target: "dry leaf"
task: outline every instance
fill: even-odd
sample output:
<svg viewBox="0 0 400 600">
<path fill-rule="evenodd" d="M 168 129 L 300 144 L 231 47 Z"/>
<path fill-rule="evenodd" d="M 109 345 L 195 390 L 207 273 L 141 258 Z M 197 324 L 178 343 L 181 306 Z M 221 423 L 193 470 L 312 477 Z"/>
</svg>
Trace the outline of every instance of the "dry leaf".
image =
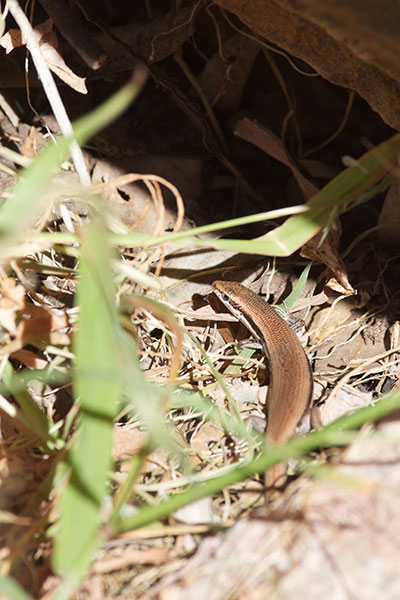
<svg viewBox="0 0 400 600">
<path fill-rule="evenodd" d="M 41 358 L 29 350 L 22 349 L 16 351 L 11 354 L 11 357 L 18 360 L 26 366 L 33 369 L 43 369 L 47 367 L 49 363 L 46 359 Z"/>
<path fill-rule="evenodd" d="M 22 340 L 39 341 L 48 341 L 50 338 L 50 333 L 55 332 L 68 326 L 68 318 L 65 312 L 60 311 L 56 312 L 43 307 L 30 304 L 26 304 L 23 310 L 24 317 L 31 317 L 22 319 L 17 329 L 17 337 Z"/>
<path fill-rule="evenodd" d="M 362 392 L 356 389 L 346 387 L 339 389 L 333 397 L 328 397 L 327 401 L 320 407 L 320 412 L 321 426 L 326 426 L 342 416 L 353 412 L 359 409 L 374 403 L 375 401 L 372 395 L 372 392 Z"/>
<path fill-rule="evenodd" d="M 61 80 L 73 89 L 80 93 L 87 94 L 85 79 L 78 76 L 66 65 L 63 59 L 57 50 L 58 46 L 57 36 L 53 30 L 53 24 L 51 18 L 47 20 L 35 28 L 33 31 L 37 38 L 41 51 L 42 55 L 48 66 Z M 11 29 L 0 40 L 0 45 L 5 48 L 7 55 L 15 48 L 25 45 L 25 41 L 22 37 L 20 31 L 16 29 Z"/>
<path fill-rule="evenodd" d="M 280 138 L 267 128 L 256 121 L 245 118 L 237 122 L 234 132 L 234 134 L 255 145 L 269 155 L 288 167 L 291 171 L 299 186 L 305 199 L 308 200 L 318 192 L 317 188 L 302 175 L 293 159 Z"/>
<path fill-rule="evenodd" d="M 21 154 L 26 157 L 30 158 L 34 158 L 37 154 L 37 142 L 39 137 L 34 126 L 32 126 L 29 131 L 28 135 L 25 139 L 20 149 Z"/>
<path fill-rule="evenodd" d="M 76 91 L 82 94 L 87 94 L 87 90 L 85 82 L 86 78 L 79 77 L 67 66 L 64 60 L 57 50 L 58 45 L 56 33 L 51 32 L 45 34 L 41 39 L 40 46 L 42 55 L 48 66 L 63 82 Z"/>
<path fill-rule="evenodd" d="M 16 285 L 16 281 L 12 278 L 7 278 L 2 281 L 1 284 L 3 295 L 0 300 L 0 326 L 13 335 L 17 335 L 17 325 L 16 321 L 17 313 L 24 307 L 25 289 L 22 285 Z"/>
<path fill-rule="evenodd" d="M 19 29 L 11 29 L 0 38 L 0 46 L 6 50 L 6 54 L 8 54 L 15 48 L 21 47 L 24 43 L 23 38 L 22 40 L 22 35 Z"/>
<path fill-rule="evenodd" d="M 354 289 L 351 285 L 348 279 L 347 270 L 338 252 L 338 245 L 332 232 L 328 232 L 323 241 L 321 242 L 324 232 L 321 231 L 307 242 L 300 250 L 300 255 L 306 258 L 324 263 L 332 273 L 333 277 L 325 284 L 325 288 L 334 291 L 343 295 L 352 295 L 356 293 Z"/>
<path fill-rule="evenodd" d="M 14 49 L 22 46 L 26 43 L 19 29 L 11 29 L 0 38 L 0 46 L 6 49 L 6 54 L 8 54 Z M 53 23 L 51 19 L 48 19 L 32 30 L 37 37 L 39 44 L 42 37 L 43 36 L 51 32 L 53 27 Z"/>
</svg>

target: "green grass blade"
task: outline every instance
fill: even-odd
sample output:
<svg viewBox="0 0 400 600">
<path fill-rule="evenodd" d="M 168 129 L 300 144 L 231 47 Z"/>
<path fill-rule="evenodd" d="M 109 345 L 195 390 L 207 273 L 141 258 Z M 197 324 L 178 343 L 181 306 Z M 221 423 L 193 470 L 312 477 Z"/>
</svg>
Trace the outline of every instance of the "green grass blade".
<svg viewBox="0 0 400 600">
<path fill-rule="evenodd" d="M 271 211 L 210 224 L 164 236 L 154 237 L 149 234 L 136 233 L 110 236 L 111 244 L 118 246 L 133 247 L 147 245 L 152 246 L 166 244 L 182 247 L 195 245 L 199 247 L 209 247 L 243 253 L 271 256 L 288 256 L 297 250 L 324 227 L 329 225 L 334 217 L 358 203 L 365 202 L 388 187 L 393 179 L 392 175 L 384 177 L 395 166 L 400 150 L 400 135 L 398 134 L 361 157 L 355 166 L 349 167 L 329 183 L 306 204 L 275 211 Z M 200 239 L 194 236 L 227 228 L 238 227 L 275 218 L 295 212 L 283 224 L 264 236 L 252 240 L 234 239 Z M 73 243 L 74 235 L 65 233 L 51 234 L 58 243 Z M 47 239 L 49 234 L 35 234 L 34 239 Z"/>
<path fill-rule="evenodd" d="M 80 421 L 78 434 L 68 457 L 71 468 L 71 476 L 61 500 L 60 531 L 54 542 L 53 565 L 55 571 L 70 581 L 78 582 L 88 569 L 94 553 L 99 544 L 100 511 L 107 484 L 109 469 L 111 465 L 111 451 L 113 424 L 117 403 L 121 394 L 121 359 L 119 346 L 120 328 L 114 295 L 110 265 L 110 258 L 106 231 L 102 223 L 95 220 L 82 233 L 82 255 L 80 267 L 80 280 L 77 295 L 77 302 L 80 307 L 79 329 L 75 341 L 75 351 L 77 363 L 75 383 L 75 394 L 80 402 Z"/>
<path fill-rule="evenodd" d="M 171 408 L 178 409 L 184 409 L 189 408 L 200 414 L 204 420 L 213 422 L 222 427 L 227 434 L 233 435 L 247 439 L 248 443 L 254 444 L 261 443 L 265 435 L 252 428 L 244 431 L 244 426 L 243 421 L 240 421 L 235 413 L 233 415 L 225 410 L 221 410 L 207 397 L 197 391 L 191 392 L 181 389 L 176 389 L 171 400 Z"/>
<path fill-rule="evenodd" d="M 8 360 L 3 368 L 2 382 L 7 391 L 12 394 L 22 411 L 23 423 L 27 430 L 33 435 L 37 435 L 41 441 L 54 442 L 49 433 L 49 424 L 46 416 L 37 405 L 26 389 L 21 389 L 17 376 Z"/>
<path fill-rule="evenodd" d="M 279 307 L 285 310 L 289 313 L 294 304 L 300 297 L 303 291 L 307 281 L 308 275 L 312 264 L 311 260 L 303 270 L 298 280 L 291 293 L 286 297 L 284 301 Z"/>
<path fill-rule="evenodd" d="M 351 438 L 349 432 L 370 421 L 375 421 L 398 410 L 400 406 L 400 392 L 396 391 L 388 394 L 375 405 L 362 408 L 349 415 L 344 416 L 320 430 L 314 431 L 304 436 L 292 439 L 282 446 L 271 448 L 261 453 L 256 459 L 241 465 L 225 474 L 203 483 L 197 483 L 187 490 L 181 493 L 172 495 L 166 500 L 155 505 L 146 505 L 137 514 L 120 520 L 116 526 L 116 531 L 121 532 L 147 526 L 153 522 L 166 517 L 180 508 L 200 499 L 220 492 L 228 486 L 253 476 L 292 456 L 300 456 L 318 447 L 348 444 Z"/>
<path fill-rule="evenodd" d="M 339 210 L 340 212 L 348 208 L 349 203 L 358 202 L 362 194 L 365 201 L 370 195 L 365 193 L 388 173 L 396 165 L 400 150 L 400 135 L 398 134 L 377 146 L 362 156 L 355 165 L 346 169 L 329 183 L 306 204 L 313 209 L 310 213 L 295 215 L 287 219 L 284 224 L 262 237 L 267 243 L 276 244 L 276 256 L 288 256 L 299 248 L 318 232 L 321 228 L 329 223 L 333 211 Z"/>
<path fill-rule="evenodd" d="M 33 600 L 33 597 L 28 594 L 18 583 L 9 577 L 0 576 L 0 597 L 1 597 L 7 600 Z"/>
<path fill-rule="evenodd" d="M 9 372 L 9 367 L 6 367 L 6 374 L 3 370 L 3 378 L 0 384 L 0 394 L 6 395 L 11 392 L 10 381 L 11 379 L 12 391 L 13 395 L 21 391 L 26 389 L 27 384 L 32 380 L 36 380 L 55 387 L 71 382 L 71 377 L 70 373 L 56 370 L 51 371 L 47 369 L 33 369 L 27 368 L 17 373 L 13 370 Z M 10 385 L 6 385 L 5 381 L 8 381 Z M 36 409 L 38 407 L 35 402 Z"/>
<path fill-rule="evenodd" d="M 277 218 L 276 211 L 243 217 L 219 223 L 215 223 L 157 238 L 136 234 L 130 234 L 123 236 L 114 236 L 113 242 L 128 246 L 148 243 L 153 245 L 167 243 L 180 247 L 195 245 L 199 247 L 209 247 L 243 253 L 271 256 L 288 256 L 297 250 L 340 214 L 355 204 L 366 201 L 389 186 L 392 178 L 386 176 L 396 164 L 400 151 L 400 133 L 361 156 L 355 165 L 346 169 L 329 183 L 304 205 L 291 209 L 304 211 L 291 216 L 280 226 L 261 237 L 252 240 L 234 239 L 200 239 L 193 236 L 229 227 L 236 227 L 269 219 Z"/>
</svg>

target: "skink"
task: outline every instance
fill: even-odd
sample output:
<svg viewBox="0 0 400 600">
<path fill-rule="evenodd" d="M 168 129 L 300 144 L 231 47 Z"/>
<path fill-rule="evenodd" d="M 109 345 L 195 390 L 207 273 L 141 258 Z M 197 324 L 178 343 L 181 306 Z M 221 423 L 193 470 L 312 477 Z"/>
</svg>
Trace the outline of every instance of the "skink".
<svg viewBox="0 0 400 600">
<path fill-rule="evenodd" d="M 268 420 L 266 431 L 267 440 L 280 444 L 288 440 L 293 434 L 297 425 L 310 405 L 313 387 L 313 382 L 310 364 L 300 341 L 294 331 L 276 312 L 272 307 L 255 293 L 237 282 L 216 281 L 212 284 L 214 293 L 233 315 L 237 317 L 261 343 L 269 361 L 270 379 L 267 396 Z M 267 488 L 280 488 L 286 480 L 286 465 L 280 462 L 265 473 L 265 484 Z"/>
</svg>

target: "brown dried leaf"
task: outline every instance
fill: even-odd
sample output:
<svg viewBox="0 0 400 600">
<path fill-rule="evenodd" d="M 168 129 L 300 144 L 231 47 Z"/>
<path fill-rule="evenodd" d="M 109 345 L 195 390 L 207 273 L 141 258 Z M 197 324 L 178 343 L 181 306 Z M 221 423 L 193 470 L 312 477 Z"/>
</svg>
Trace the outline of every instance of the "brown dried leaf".
<svg viewBox="0 0 400 600">
<path fill-rule="evenodd" d="M 25 43 L 22 38 L 21 30 L 17 29 L 11 29 L 0 38 L 0 46 L 4 48 L 7 54 L 11 53 L 13 49 L 20 47 Z"/>
<path fill-rule="evenodd" d="M 120 44 L 115 44 L 114 40 L 109 41 L 110 36 L 101 37 L 101 44 L 108 56 L 112 56 L 113 60 L 118 61 L 118 66 L 133 67 L 133 62 L 129 52 L 121 53 L 121 43 L 128 45 L 135 55 L 139 55 L 149 63 L 154 63 L 163 60 L 181 48 L 184 43 L 195 31 L 195 24 L 194 20 L 196 4 L 182 9 L 159 15 L 147 23 L 131 23 L 112 28 L 112 34 L 115 39 L 119 40 Z"/>
<path fill-rule="evenodd" d="M 17 325 L 16 321 L 17 313 L 24 307 L 25 289 L 22 285 L 17 285 L 15 280 L 12 278 L 6 278 L 1 283 L 3 295 L 0 299 L 0 326 L 13 335 L 17 335 Z"/>
<path fill-rule="evenodd" d="M 58 46 L 57 36 L 53 30 L 53 24 L 50 18 L 38 26 L 33 30 L 36 35 L 41 51 L 42 55 L 48 66 L 62 81 L 80 93 L 87 94 L 87 89 L 85 83 L 85 79 L 78 76 L 66 65 L 63 59 L 57 50 Z M 0 45 L 5 48 L 7 55 L 15 48 L 25 45 L 25 41 L 22 37 L 20 30 L 9 30 L 0 40 Z"/>
<path fill-rule="evenodd" d="M 267 128 L 256 121 L 245 118 L 237 122 L 234 132 L 234 134 L 255 145 L 269 155 L 288 167 L 291 171 L 299 186 L 305 199 L 308 200 L 318 192 L 317 188 L 302 175 L 293 159 L 280 138 Z"/>
<path fill-rule="evenodd" d="M 57 334 L 58 331 L 67 327 L 69 323 L 67 314 L 61 311 L 56 312 L 46 309 L 42 306 L 28 304 L 23 307 L 23 318 L 17 327 L 16 338 L 25 343 L 28 341 L 33 342 L 69 343 L 69 337 L 64 334 Z"/>
<path fill-rule="evenodd" d="M 42 369 L 46 368 L 49 364 L 47 360 L 41 358 L 29 350 L 22 349 L 16 351 L 11 354 L 11 357 L 18 360 L 26 366 L 33 369 Z"/>
<path fill-rule="evenodd" d="M 10 307 L 14 305 L 20 309 L 24 307 L 25 288 L 21 285 L 17 285 L 15 279 L 10 277 L 2 280 L 1 285 L 4 295 L 0 300 L 0 306 L 6 307 Z"/>
<path fill-rule="evenodd" d="M 38 142 L 40 143 L 40 137 L 36 131 L 35 127 L 33 126 L 29 129 L 29 133 L 26 137 L 20 149 L 21 154 L 26 157 L 30 158 L 34 158 L 37 154 L 37 150 Z"/>
<path fill-rule="evenodd" d="M 87 90 L 85 82 L 86 78 L 79 77 L 67 66 L 64 60 L 57 50 L 58 46 L 57 35 L 52 31 L 43 35 L 40 42 L 41 53 L 48 66 L 63 82 L 76 91 L 83 94 L 87 94 Z"/>
<path fill-rule="evenodd" d="M 332 232 L 329 232 L 321 243 L 324 232 L 321 231 L 304 245 L 300 251 L 301 256 L 324 263 L 333 275 L 325 285 L 325 288 L 339 293 L 345 295 L 354 295 L 356 292 L 349 282 L 348 277 L 347 270 L 338 252 L 338 244 Z"/>
</svg>

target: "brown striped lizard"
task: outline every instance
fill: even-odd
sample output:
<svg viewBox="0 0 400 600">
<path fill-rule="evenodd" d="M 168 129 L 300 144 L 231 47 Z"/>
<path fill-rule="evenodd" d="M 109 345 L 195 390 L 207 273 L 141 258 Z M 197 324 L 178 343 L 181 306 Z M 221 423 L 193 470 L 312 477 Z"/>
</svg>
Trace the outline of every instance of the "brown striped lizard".
<svg viewBox="0 0 400 600">
<path fill-rule="evenodd" d="M 267 396 L 268 420 L 266 431 L 267 440 L 281 445 L 292 436 L 300 420 L 310 405 L 313 388 L 311 367 L 300 340 L 287 322 L 277 314 L 274 308 L 252 291 L 237 282 L 215 281 L 213 285 L 213 292 L 231 313 L 238 318 L 261 344 L 268 358 L 269 363 L 270 379 Z M 286 480 L 286 463 L 280 463 L 269 469 L 265 474 L 265 484 L 267 488 L 280 488 Z"/>
</svg>

